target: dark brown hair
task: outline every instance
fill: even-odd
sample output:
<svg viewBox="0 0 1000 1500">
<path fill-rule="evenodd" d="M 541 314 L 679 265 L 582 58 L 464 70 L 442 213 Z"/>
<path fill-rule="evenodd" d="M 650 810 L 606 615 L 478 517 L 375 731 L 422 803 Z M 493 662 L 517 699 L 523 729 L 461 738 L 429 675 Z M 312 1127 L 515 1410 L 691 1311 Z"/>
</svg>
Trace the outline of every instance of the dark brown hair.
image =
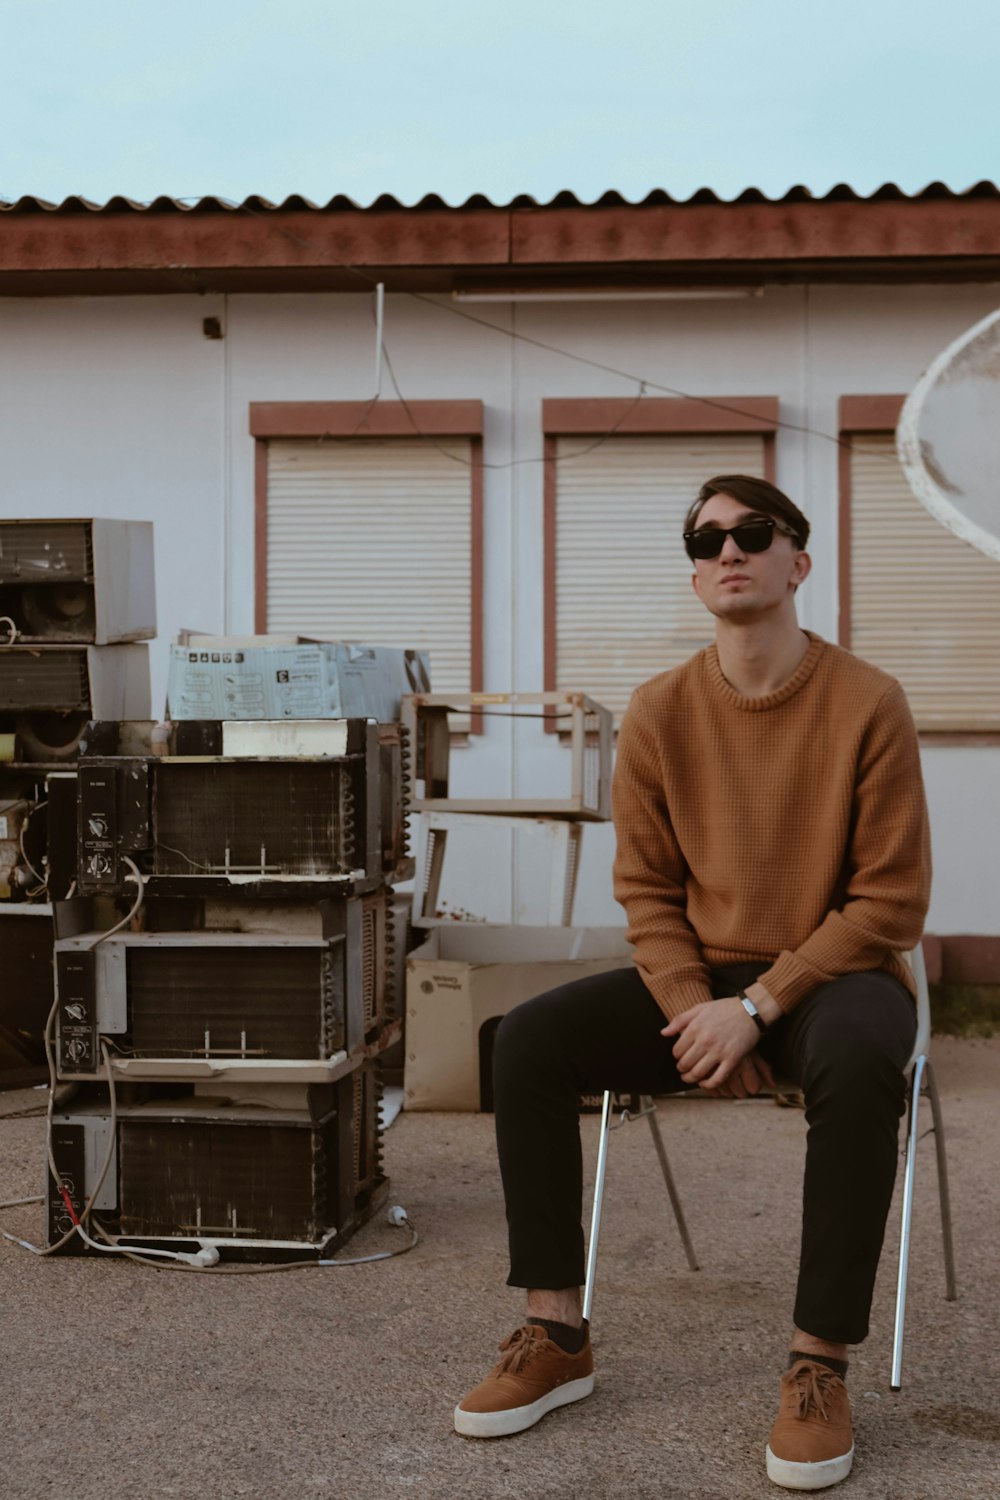
<svg viewBox="0 0 1000 1500">
<path fill-rule="evenodd" d="M 744 475 L 724 475 L 715 477 L 703 484 L 696 499 L 686 515 L 683 529 L 687 531 L 693 529 L 701 508 L 708 499 L 717 494 L 725 494 L 756 512 L 782 521 L 794 534 L 793 539 L 797 546 L 804 549 L 807 544 L 810 532 L 810 523 L 790 498 L 766 480 Z"/>
</svg>

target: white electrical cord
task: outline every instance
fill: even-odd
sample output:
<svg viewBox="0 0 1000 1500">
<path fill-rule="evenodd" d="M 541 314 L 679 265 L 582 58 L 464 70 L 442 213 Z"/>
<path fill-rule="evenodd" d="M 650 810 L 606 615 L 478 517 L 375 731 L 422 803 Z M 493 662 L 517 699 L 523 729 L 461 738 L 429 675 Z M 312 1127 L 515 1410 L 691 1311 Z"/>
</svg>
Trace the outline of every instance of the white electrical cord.
<svg viewBox="0 0 1000 1500">
<path fill-rule="evenodd" d="M 400 1205 L 395 1205 L 387 1211 L 387 1222 L 394 1227 L 406 1227 L 410 1234 L 409 1243 L 397 1249 L 379 1252 L 366 1256 L 331 1259 L 310 1259 L 263 1265 L 208 1265 L 196 1262 L 198 1257 L 191 1257 L 189 1264 L 155 1264 L 142 1258 L 152 1252 L 144 1247 L 125 1247 L 112 1239 L 95 1218 L 94 1226 L 111 1247 L 124 1257 L 155 1270 L 193 1271 L 214 1275 L 260 1275 L 329 1267 L 359 1265 L 388 1259 L 410 1252 L 419 1241 L 418 1232 Z M 185 1258 L 173 1252 L 166 1252 L 175 1255 L 177 1260 Z M 203 1247 L 201 1254 L 214 1247 Z"/>
<path fill-rule="evenodd" d="M 19 831 L 19 848 L 24 866 L 39 884 L 41 889 L 45 889 L 47 884 L 46 878 L 37 872 L 31 863 L 25 849 L 25 835 L 31 819 L 36 813 L 48 805 L 46 800 L 33 805 L 29 811 Z"/>
<path fill-rule="evenodd" d="M 404 1208 L 400 1205 L 395 1205 L 387 1211 L 387 1222 L 395 1227 L 404 1227 L 409 1230 L 411 1238 L 407 1245 L 398 1249 L 380 1252 L 365 1256 L 331 1259 L 321 1259 L 316 1263 L 320 1266 L 342 1266 L 366 1264 L 396 1257 L 413 1249 L 419 1241 L 419 1236 L 415 1227 L 409 1219 Z"/>
<path fill-rule="evenodd" d="M 91 951 L 126 926 L 138 913 L 141 908 L 144 897 L 144 887 L 143 878 L 138 868 L 131 859 L 123 855 L 122 862 L 128 866 L 131 873 L 131 877 L 137 884 L 137 895 L 132 907 L 125 917 L 98 937 L 91 945 Z"/>
<path fill-rule="evenodd" d="M 58 1240 L 49 1246 L 39 1247 L 4 1230 L 0 1234 L 38 1256 L 48 1256 L 59 1250 L 77 1234 L 82 1232 L 111 1164 L 116 1146 L 117 1105 L 110 1056 L 107 1047 L 102 1044 L 102 1052 L 110 1095 L 111 1111 L 109 1148 L 96 1183 L 82 1210 L 79 1220 Z M 61 1176 L 54 1159 L 52 1148 L 52 1125 L 57 1084 L 54 1033 L 59 997 L 55 996 L 46 1021 L 44 1038 L 49 1074 L 49 1087 L 46 1114 L 46 1160 L 53 1183 L 58 1186 L 61 1182 Z M 127 916 L 91 943 L 92 950 L 128 923 L 140 910 L 145 895 L 141 874 L 135 864 L 125 856 L 124 861 L 129 867 L 138 886 L 136 898 Z"/>
<path fill-rule="evenodd" d="M 5 625 L 9 627 L 7 641 L 0 644 L 10 646 L 14 644 L 20 634 L 20 632 L 14 620 L 8 616 L 0 616 L 0 625 Z"/>
<path fill-rule="evenodd" d="M 410 1235 L 409 1244 L 400 1248 L 357 1257 L 305 1260 L 265 1266 L 219 1266 L 220 1255 L 216 1245 L 204 1245 L 196 1252 L 185 1252 L 147 1247 L 126 1247 L 113 1240 L 95 1218 L 94 1226 L 104 1243 L 100 1243 L 87 1233 L 85 1226 L 111 1165 L 117 1145 L 117 1099 L 110 1052 L 104 1042 L 101 1047 L 110 1101 L 109 1146 L 96 1183 L 77 1222 L 60 1240 L 47 1247 L 39 1247 L 7 1231 L 0 1231 L 3 1237 L 39 1256 L 50 1256 L 76 1235 L 95 1251 L 118 1255 L 155 1270 L 171 1269 L 229 1275 L 264 1274 L 320 1267 L 350 1266 L 386 1260 L 413 1250 L 420 1236 L 401 1205 L 395 1205 L 388 1210 L 387 1221 L 394 1227 L 408 1228 Z M 54 1097 L 57 1083 L 54 1044 L 54 1029 L 58 1006 L 56 996 L 47 1018 L 44 1035 L 50 1082 L 46 1120 L 46 1151 L 48 1166 L 54 1182 L 60 1184 L 60 1175 L 53 1156 L 51 1140 Z M 136 898 L 128 914 L 91 944 L 91 951 L 126 926 L 138 913 L 144 900 L 144 887 L 141 872 L 127 856 L 122 857 L 138 887 Z M 0 1203 L 0 1209 L 45 1201 L 43 1196 Z"/>
</svg>

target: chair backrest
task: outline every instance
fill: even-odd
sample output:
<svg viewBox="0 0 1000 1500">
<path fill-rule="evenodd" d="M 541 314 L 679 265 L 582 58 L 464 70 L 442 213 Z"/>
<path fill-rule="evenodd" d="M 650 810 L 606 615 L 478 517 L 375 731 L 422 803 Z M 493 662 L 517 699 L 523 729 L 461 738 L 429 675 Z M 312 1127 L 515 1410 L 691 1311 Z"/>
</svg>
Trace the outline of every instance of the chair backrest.
<svg viewBox="0 0 1000 1500">
<path fill-rule="evenodd" d="M 929 993 L 924 956 L 922 946 L 919 942 L 914 949 L 904 955 L 909 964 L 914 977 L 916 988 L 917 1030 L 913 1050 L 907 1066 L 909 1068 L 919 1056 L 929 1053 L 931 1024 Z"/>
</svg>

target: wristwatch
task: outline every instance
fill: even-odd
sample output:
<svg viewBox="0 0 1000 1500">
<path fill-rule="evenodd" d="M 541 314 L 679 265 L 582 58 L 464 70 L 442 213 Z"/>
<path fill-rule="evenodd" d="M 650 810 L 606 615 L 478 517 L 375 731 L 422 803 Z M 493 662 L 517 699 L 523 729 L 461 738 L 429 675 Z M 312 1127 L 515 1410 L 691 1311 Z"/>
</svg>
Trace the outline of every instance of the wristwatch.
<svg viewBox="0 0 1000 1500">
<path fill-rule="evenodd" d="M 742 986 L 738 991 L 738 996 L 743 1007 L 761 1033 L 765 1033 L 769 1028 L 754 1003 L 747 995 Z"/>
</svg>

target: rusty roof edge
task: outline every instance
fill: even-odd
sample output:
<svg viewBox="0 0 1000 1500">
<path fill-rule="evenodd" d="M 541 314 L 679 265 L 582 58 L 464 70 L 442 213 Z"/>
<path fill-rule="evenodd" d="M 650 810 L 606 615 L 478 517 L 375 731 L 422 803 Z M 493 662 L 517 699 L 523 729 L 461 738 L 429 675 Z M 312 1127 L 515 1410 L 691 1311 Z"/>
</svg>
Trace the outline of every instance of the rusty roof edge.
<svg viewBox="0 0 1000 1500">
<path fill-rule="evenodd" d="M 41 214 L 75 215 L 172 213 L 202 215 L 219 212 L 269 215 L 296 212 L 318 213 L 451 212 L 623 208 L 768 205 L 895 202 L 946 201 L 1000 198 L 1000 186 L 985 178 L 960 191 L 936 180 L 915 193 L 907 193 L 893 182 L 884 183 L 865 196 L 846 183 L 838 183 L 823 194 L 816 194 L 803 184 L 794 185 L 779 197 L 771 197 L 752 185 L 727 198 L 704 186 L 682 199 L 658 187 L 641 198 L 629 199 L 616 190 L 609 190 L 588 201 L 565 189 L 543 202 L 529 194 L 518 194 L 506 203 L 497 203 L 479 192 L 454 205 L 436 193 L 428 193 L 410 205 L 385 192 L 365 204 L 339 193 L 321 205 L 300 194 L 290 194 L 279 203 L 254 194 L 239 202 L 213 195 L 175 199 L 164 194 L 146 202 L 116 194 L 102 204 L 75 194 L 58 203 L 27 194 L 14 200 L 0 200 L 0 214 L 22 215 Z"/>
</svg>

